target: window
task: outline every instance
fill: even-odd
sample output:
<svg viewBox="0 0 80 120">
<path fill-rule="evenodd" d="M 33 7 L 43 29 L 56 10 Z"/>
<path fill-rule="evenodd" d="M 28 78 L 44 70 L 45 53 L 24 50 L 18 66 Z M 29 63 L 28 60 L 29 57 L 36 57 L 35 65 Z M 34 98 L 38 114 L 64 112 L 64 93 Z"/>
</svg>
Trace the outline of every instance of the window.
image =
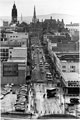
<svg viewBox="0 0 80 120">
<path fill-rule="evenodd" d="M 75 72 L 74 68 L 73 70 L 70 70 L 70 72 Z"/>
<path fill-rule="evenodd" d="M 66 72 L 66 70 L 62 70 L 62 72 Z"/>
<path fill-rule="evenodd" d="M 71 69 L 70 72 L 75 72 L 75 66 L 70 66 Z"/>
<path fill-rule="evenodd" d="M 9 52 L 12 53 L 12 51 Z"/>
<path fill-rule="evenodd" d="M 3 38 L 1 38 L 1 41 L 3 41 Z"/>
<path fill-rule="evenodd" d="M 66 68 L 66 66 L 62 66 L 62 68 Z"/>
<path fill-rule="evenodd" d="M 70 66 L 70 68 L 75 68 L 75 66 Z"/>
</svg>

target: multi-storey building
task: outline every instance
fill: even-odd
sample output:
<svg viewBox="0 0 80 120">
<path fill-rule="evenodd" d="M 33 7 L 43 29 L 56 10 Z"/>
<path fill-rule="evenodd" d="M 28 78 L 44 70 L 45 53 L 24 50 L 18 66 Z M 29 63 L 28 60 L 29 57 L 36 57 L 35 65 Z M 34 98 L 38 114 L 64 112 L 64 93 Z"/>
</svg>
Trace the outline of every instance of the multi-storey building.
<svg viewBox="0 0 80 120">
<path fill-rule="evenodd" d="M 0 42 L 1 43 L 0 50 L 1 66 L 1 84 L 5 84 L 9 83 L 20 84 L 26 83 L 27 66 L 27 47 L 28 33 L 18 33 L 13 32 L 9 33 L 5 33 L 5 37 L 3 39 L 3 36 L 1 36 L 2 40 Z"/>
<path fill-rule="evenodd" d="M 66 24 L 66 28 L 67 28 L 71 31 L 69 32 L 79 31 L 79 23 L 69 23 L 71 24 Z"/>
<path fill-rule="evenodd" d="M 79 42 L 73 41 L 71 41 L 71 39 L 69 35 L 68 34 L 66 35 L 45 35 L 44 38 L 44 43 L 46 43 L 48 47 L 48 50 L 51 50 L 55 52 L 64 52 L 62 51 L 68 52 L 75 51 L 79 51 Z"/>
<path fill-rule="evenodd" d="M 56 53 L 56 54 L 52 52 L 53 56 L 52 57 L 54 62 L 56 63 L 54 63 L 56 66 L 56 68 L 60 76 L 62 77 L 65 84 L 65 91 L 66 91 L 65 95 L 70 95 L 75 96 L 73 95 L 79 96 L 80 94 L 79 89 L 80 91 L 80 84 L 79 73 L 80 75 L 79 70 L 79 53 L 75 52 L 76 53 L 72 53 L 68 52 L 70 53 L 66 52 L 68 53 L 63 52 L 62 54 L 60 53 Z M 54 61 L 54 57 L 56 56 L 56 60 Z"/>
</svg>

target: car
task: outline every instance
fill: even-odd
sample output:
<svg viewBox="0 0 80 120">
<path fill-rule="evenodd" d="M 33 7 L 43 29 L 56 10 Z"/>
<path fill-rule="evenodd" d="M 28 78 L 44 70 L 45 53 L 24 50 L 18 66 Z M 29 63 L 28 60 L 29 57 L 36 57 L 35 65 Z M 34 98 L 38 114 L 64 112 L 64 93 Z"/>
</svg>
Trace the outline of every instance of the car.
<svg viewBox="0 0 80 120">
<path fill-rule="evenodd" d="M 49 68 L 49 64 L 47 63 L 45 63 L 45 69 L 48 69 Z"/>
<path fill-rule="evenodd" d="M 39 67 L 43 67 L 43 62 L 41 61 L 40 60 Z"/>
<path fill-rule="evenodd" d="M 4 95 L 0 95 L 0 96 L 1 101 L 4 97 Z"/>
<path fill-rule="evenodd" d="M 18 111 L 24 112 L 25 111 L 25 107 L 23 106 L 17 106 L 19 105 L 15 106 L 15 110 Z"/>
<path fill-rule="evenodd" d="M 77 98 L 70 98 L 70 102 L 74 104 L 79 104 L 79 99 Z"/>
<path fill-rule="evenodd" d="M 25 102 L 26 100 L 26 98 L 24 97 L 20 97 L 19 100 L 19 102 Z"/>
<path fill-rule="evenodd" d="M 53 80 L 52 76 L 50 72 L 47 72 L 46 75 L 47 80 L 51 80 L 49 81 Z"/>
</svg>

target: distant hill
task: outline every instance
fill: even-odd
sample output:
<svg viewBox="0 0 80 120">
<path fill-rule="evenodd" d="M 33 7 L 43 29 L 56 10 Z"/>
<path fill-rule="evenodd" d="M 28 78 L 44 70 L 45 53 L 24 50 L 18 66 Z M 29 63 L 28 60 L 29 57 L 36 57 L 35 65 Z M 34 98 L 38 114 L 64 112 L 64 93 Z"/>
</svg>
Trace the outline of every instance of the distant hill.
<svg viewBox="0 0 80 120">
<path fill-rule="evenodd" d="M 52 16 L 53 19 L 60 19 L 58 20 L 64 19 L 64 23 L 66 24 L 71 22 L 75 23 L 79 23 L 79 19 L 76 17 L 72 15 L 65 14 L 61 14 L 53 13 L 52 14 L 42 15 L 37 15 L 37 17 L 41 22 L 42 20 L 43 18 L 43 20 L 48 19 Z M 29 23 L 32 21 L 32 16 L 29 16 L 25 17 L 25 15 L 22 19 L 24 19 L 22 20 L 26 22 Z M 11 21 L 11 17 L 10 17 L 4 16 L 6 17 L 0 17 L 0 22 L 1 24 L 3 20 L 6 20 L 10 22 Z M 18 16 L 18 20 L 21 21 L 21 18 L 19 17 Z"/>
</svg>

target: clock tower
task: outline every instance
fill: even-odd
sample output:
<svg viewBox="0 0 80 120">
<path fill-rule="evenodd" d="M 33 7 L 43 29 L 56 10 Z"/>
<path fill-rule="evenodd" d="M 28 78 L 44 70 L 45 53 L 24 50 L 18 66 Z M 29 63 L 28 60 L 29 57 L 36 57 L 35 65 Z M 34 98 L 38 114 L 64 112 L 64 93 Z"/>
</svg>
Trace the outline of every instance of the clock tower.
<svg viewBox="0 0 80 120">
<path fill-rule="evenodd" d="M 15 3 L 15 1 L 12 9 L 12 23 L 16 23 L 17 21 L 17 9 Z"/>
</svg>

